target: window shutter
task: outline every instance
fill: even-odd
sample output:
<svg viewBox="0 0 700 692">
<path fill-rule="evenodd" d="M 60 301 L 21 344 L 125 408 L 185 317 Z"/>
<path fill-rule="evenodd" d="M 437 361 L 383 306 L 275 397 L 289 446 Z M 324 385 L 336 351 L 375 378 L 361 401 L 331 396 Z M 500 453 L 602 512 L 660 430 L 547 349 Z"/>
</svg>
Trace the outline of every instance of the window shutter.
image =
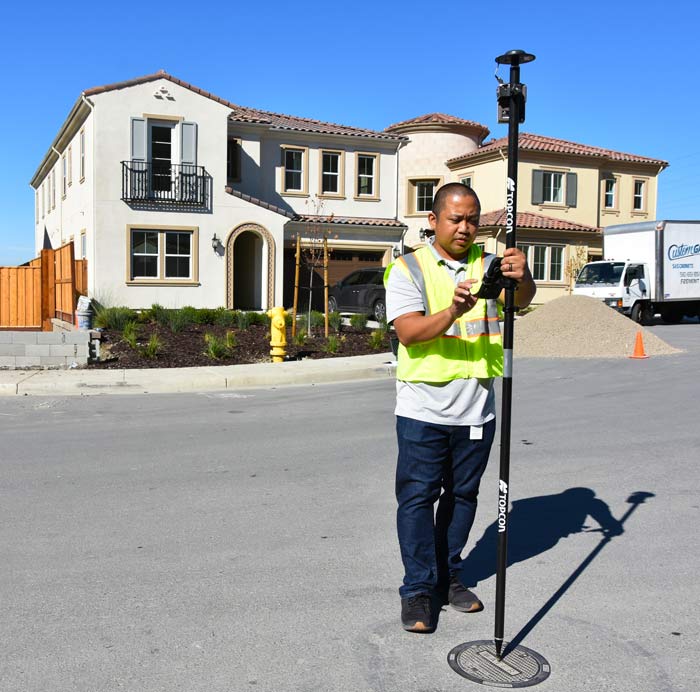
<svg viewBox="0 0 700 692">
<path fill-rule="evenodd" d="M 532 204 L 537 205 L 541 204 L 544 200 L 543 191 L 543 179 L 544 171 L 533 171 L 532 188 Z"/>
<path fill-rule="evenodd" d="M 131 161 L 146 162 L 147 157 L 146 146 L 146 121 L 142 118 L 131 118 Z"/>
<path fill-rule="evenodd" d="M 577 173 L 566 173 L 566 202 L 567 206 L 572 207 L 577 207 Z"/>
<path fill-rule="evenodd" d="M 181 127 L 181 163 L 184 165 L 197 166 L 197 124 L 190 122 L 182 122 Z"/>
</svg>

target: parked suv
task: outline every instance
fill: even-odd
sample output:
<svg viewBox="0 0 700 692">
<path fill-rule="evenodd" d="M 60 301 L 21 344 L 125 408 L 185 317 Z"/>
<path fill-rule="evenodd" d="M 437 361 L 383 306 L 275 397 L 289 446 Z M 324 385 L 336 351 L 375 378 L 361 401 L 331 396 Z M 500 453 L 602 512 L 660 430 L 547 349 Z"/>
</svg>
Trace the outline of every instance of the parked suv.
<svg viewBox="0 0 700 692">
<path fill-rule="evenodd" d="M 383 283 L 384 268 L 379 267 L 359 270 L 353 272 L 331 287 L 329 294 L 329 310 L 334 311 L 360 313 L 368 314 L 378 321 L 384 321 L 386 316 L 385 289 Z"/>
</svg>

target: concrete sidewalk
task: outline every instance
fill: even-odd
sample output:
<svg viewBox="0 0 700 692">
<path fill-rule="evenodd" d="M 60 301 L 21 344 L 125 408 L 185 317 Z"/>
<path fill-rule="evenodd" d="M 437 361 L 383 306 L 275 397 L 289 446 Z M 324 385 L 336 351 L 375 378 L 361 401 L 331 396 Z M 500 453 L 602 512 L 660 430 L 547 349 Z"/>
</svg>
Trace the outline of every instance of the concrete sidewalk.
<svg viewBox="0 0 700 692">
<path fill-rule="evenodd" d="M 362 356 L 269 363 L 212 367 L 135 369 L 13 370 L 0 370 L 0 396 L 23 395 L 68 395 L 166 393 L 213 391 L 251 387 L 322 383 L 393 377 L 395 373 L 395 360 L 391 352 Z"/>
</svg>

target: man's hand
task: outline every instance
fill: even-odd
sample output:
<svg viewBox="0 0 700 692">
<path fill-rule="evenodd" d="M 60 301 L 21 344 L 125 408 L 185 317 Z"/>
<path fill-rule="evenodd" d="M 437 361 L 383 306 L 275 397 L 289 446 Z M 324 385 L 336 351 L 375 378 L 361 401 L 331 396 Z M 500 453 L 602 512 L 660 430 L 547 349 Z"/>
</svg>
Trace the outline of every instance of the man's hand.
<svg viewBox="0 0 700 692">
<path fill-rule="evenodd" d="M 501 263 L 501 271 L 504 277 L 514 279 L 517 283 L 515 294 L 515 303 L 517 307 L 521 309 L 528 306 L 534 297 L 536 292 L 536 286 L 533 279 L 527 264 L 526 255 L 520 250 L 514 247 L 505 249 Z M 505 295 L 502 291 L 500 298 L 501 302 L 505 302 Z"/>
<path fill-rule="evenodd" d="M 431 315 L 425 315 L 421 312 L 407 313 L 396 318 L 393 322 L 397 335 L 401 343 L 406 346 L 431 340 L 444 334 L 457 319 L 473 308 L 477 301 L 476 296 L 471 293 L 471 287 L 477 282 L 472 279 L 468 279 L 456 285 L 451 305 L 447 308 Z"/>
<path fill-rule="evenodd" d="M 473 279 L 467 279 L 458 284 L 455 288 L 452 303 L 449 309 L 454 321 L 473 308 L 477 301 L 477 297 L 471 293 L 471 288 L 477 281 Z"/>
</svg>

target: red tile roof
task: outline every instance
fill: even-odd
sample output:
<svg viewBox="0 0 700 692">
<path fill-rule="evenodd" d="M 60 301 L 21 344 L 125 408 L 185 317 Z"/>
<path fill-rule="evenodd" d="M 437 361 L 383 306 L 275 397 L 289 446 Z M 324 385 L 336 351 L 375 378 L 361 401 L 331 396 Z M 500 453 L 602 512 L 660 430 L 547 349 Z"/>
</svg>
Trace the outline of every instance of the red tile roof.
<svg viewBox="0 0 700 692">
<path fill-rule="evenodd" d="M 344 135 L 369 138 L 399 141 L 405 138 L 395 134 L 331 123 L 305 118 L 270 112 L 240 106 L 177 78 L 162 70 L 156 73 L 120 82 L 88 89 L 83 93 L 87 96 L 125 88 L 161 79 L 165 79 L 184 88 L 231 108 L 230 120 L 239 122 L 268 125 L 273 128 L 325 134 Z"/>
<path fill-rule="evenodd" d="M 294 220 L 304 222 L 327 223 L 360 226 L 364 226 L 387 227 L 402 228 L 406 225 L 396 219 L 364 217 L 352 217 L 328 215 L 300 215 Z"/>
<path fill-rule="evenodd" d="M 516 220 L 517 228 L 584 232 L 601 234 L 601 228 L 589 226 L 539 214 L 528 212 L 518 212 Z M 506 226 L 506 209 L 501 209 L 480 214 L 480 227 Z"/>
<path fill-rule="evenodd" d="M 667 167 L 669 162 L 661 160 L 573 142 L 535 134 L 519 133 L 519 150 L 555 153 L 593 157 L 607 159 L 611 161 L 651 164 Z M 487 152 L 502 149 L 507 152 L 507 137 L 488 141 L 477 150 L 448 160 L 448 164 L 460 162 Z"/>
<path fill-rule="evenodd" d="M 273 129 L 278 129 L 336 135 L 343 135 L 379 139 L 398 141 L 405 138 L 400 136 L 371 130 L 336 124 L 294 116 L 269 112 L 260 110 L 239 107 L 229 116 L 229 120 L 237 122 L 268 124 Z"/>
<path fill-rule="evenodd" d="M 284 209 L 278 206 L 234 189 L 228 185 L 224 190 L 229 194 L 266 209 L 279 214 L 285 216 L 291 220 L 308 223 L 327 223 L 360 226 L 391 227 L 398 228 L 404 228 L 405 224 L 395 219 L 383 218 L 361 217 L 352 217 L 328 215 L 300 215 L 292 211 Z"/>
<path fill-rule="evenodd" d="M 483 133 L 483 138 L 489 134 L 489 129 L 485 126 L 477 122 L 442 113 L 430 113 L 387 126 L 384 131 L 401 130 L 407 130 L 417 126 L 417 127 L 433 125 L 457 125 L 475 129 Z"/>
</svg>

